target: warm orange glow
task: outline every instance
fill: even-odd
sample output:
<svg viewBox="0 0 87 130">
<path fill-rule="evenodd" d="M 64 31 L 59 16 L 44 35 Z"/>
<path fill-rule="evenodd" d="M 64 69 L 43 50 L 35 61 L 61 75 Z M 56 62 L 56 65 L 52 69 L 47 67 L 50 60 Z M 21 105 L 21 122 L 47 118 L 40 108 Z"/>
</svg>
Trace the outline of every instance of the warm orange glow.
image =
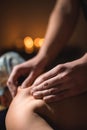
<svg viewBox="0 0 87 130">
<path fill-rule="evenodd" d="M 40 48 L 42 46 L 44 39 L 42 38 L 37 38 L 34 40 L 34 44 L 36 48 Z"/>
<path fill-rule="evenodd" d="M 36 38 L 34 41 L 34 43 L 35 47 L 39 48 L 39 44 L 40 38 Z"/>
<path fill-rule="evenodd" d="M 41 47 L 43 45 L 44 39 L 45 38 L 41 38 L 39 41 L 39 46 Z"/>
<path fill-rule="evenodd" d="M 34 47 L 33 40 L 31 37 L 28 36 L 24 38 L 25 51 L 28 53 L 32 53 L 34 51 Z"/>
<path fill-rule="evenodd" d="M 32 38 L 27 36 L 27 37 L 24 38 L 24 44 L 27 49 L 33 48 L 33 39 Z"/>
<path fill-rule="evenodd" d="M 35 48 L 37 50 L 42 46 L 44 39 L 45 38 L 35 38 L 34 42 L 33 39 L 30 37 L 28 36 L 24 38 L 24 44 L 26 53 L 33 53 Z"/>
<path fill-rule="evenodd" d="M 15 44 L 16 44 L 16 48 L 19 49 L 23 49 L 24 46 L 23 41 L 22 39 L 16 39 Z"/>
<path fill-rule="evenodd" d="M 25 48 L 25 52 L 30 54 L 34 52 L 34 48 L 29 49 Z"/>
</svg>

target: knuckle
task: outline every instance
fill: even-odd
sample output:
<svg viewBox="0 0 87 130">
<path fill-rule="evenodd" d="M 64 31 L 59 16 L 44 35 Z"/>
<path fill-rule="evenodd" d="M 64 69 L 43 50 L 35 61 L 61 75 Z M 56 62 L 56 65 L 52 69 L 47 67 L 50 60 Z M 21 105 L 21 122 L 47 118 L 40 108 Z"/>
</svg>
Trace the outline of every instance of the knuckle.
<svg viewBox="0 0 87 130">
<path fill-rule="evenodd" d="M 19 69 L 19 65 L 15 65 L 13 68 L 14 71 L 18 71 Z"/>
<path fill-rule="evenodd" d="M 38 78 L 38 81 L 41 82 L 43 81 L 43 77 L 42 76 Z"/>
<path fill-rule="evenodd" d="M 58 71 L 63 72 L 66 68 L 63 64 L 59 64 L 57 67 Z"/>
<path fill-rule="evenodd" d="M 39 77 L 35 80 L 34 85 L 38 85 L 41 81 L 41 78 Z"/>
<path fill-rule="evenodd" d="M 62 67 L 62 64 L 60 64 L 56 67 L 59 69 L 63 68 Z"/>
<path fill-rule="evenodd" d="M 45 80 L 44 76 L 40 76 L 38 79 L 39 82 L 43 82 Z"/>
<path fill-rule="evenodd" d="M 7 84 L 7 87 L 9 87 L 9 83 L 10 84 L 8 80 L 6 84 Z"/>
<path fill-rule="evenodd" d="M 49 88 L 48 87 L 49 85 L 47 81 L 43 83 L 42 88 L 43 89 Z"/>
<path fill-rule="evenodd" d="M 44 87 L 49 85 L 50 84 L 46 81 L 45 83 L 44 81 Z"/>
<path fill-rule="evenodd" d="M 52 87 L 49 91 L 50 94 L 52 94 L 56 92 L 57 91 L 53 88 Z"/>
<path fill-rule="evenodd" d="M 42 81 L 44 81 L 48 78 L 47 77 L 48 72 L 45 73 L 40 76 L 40 77 Z"/>
<path fill-rule="evenodd" d="M 9 79 L 7 82 L 7 83 L 8 88 L 11 84 L 11 81 Z"/>
<path fill-rule="evenodd" d="M 54 89 L 53 91 L 53 88 L 49 90 L 49 93 L 53 93 Z"/>
<path fill-rule="evenodd" d="M 40 79 L 42 82 L 45 81 L 45 76 L 41 76 L 43 77 L 40 77 Z"/>
</svg>

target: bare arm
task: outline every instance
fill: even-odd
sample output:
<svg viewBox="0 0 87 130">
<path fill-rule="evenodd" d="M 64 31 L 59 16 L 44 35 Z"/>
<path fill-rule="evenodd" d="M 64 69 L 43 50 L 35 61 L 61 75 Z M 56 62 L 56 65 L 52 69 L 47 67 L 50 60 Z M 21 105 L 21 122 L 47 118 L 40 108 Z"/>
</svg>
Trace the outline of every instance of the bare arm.
<svg viewBox="0 0 87 130">
<path fill-rule="evenodd" d="M 56 57 L 61 50 L 69 40 L 74 29 L 78 18 L 79 10 L 79 4 L 78 0 L 57 0 L 56 4 L 53 10 L 49 20 L 47 31 L 45 36 L 45 40 L 43 45 L 39 52 L 39 56 L 42 58 L 43 57 L 45 57 L 47 61 L 47 65 L 48 64 L 51 62 L 49 61 L 55 58 L 53 57 Z"/>
<path fill-rule="evenodd" d="M 7 83 L 10 91 L 13 96 L 15 95 L 18 84 L 17 84 L 21 76 L 26 77 L 24 81 L 23 81 L 21 85 L 24 87 L 30 86 L 39 75 L 44 72 L 45 66 L 49 66 L 49 65 L 54 59 L 65 45 L 68 42 L 75 27 L 77 19 L 78 19 L 79 9 L 79 0 L 57 0 L 57 3 L 56 3 L 51 15 L 49 19 L 49 21 L 47 31 L 45 37 L 44 43 L 38 54 L 32 59 L 22 64 L 18 65 L 13 69 L 11 74 L 9 78 Z"/>
</svg>

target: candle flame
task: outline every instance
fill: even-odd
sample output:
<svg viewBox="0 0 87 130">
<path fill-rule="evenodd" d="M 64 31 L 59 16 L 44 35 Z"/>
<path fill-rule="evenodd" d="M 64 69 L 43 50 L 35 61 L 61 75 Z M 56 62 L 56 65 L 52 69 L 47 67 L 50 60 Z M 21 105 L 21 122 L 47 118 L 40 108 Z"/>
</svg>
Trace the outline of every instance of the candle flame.
<svg viewBox="0 0 87 130">
<path fill-rule="evenodd" d="M 40 48 L 42 46 L 44 39 L 42 38 L 37 38 L 34 40 L 34 44 L 36 48 Z"/>
<path fill-rule="evenodd" d="M 26 52 L 28 53 L 32 53 L 34 51 L 34 47 L 33 40 L 31 37 L 28 36 L 24 38 L 24 43 Z"/>
</svg>

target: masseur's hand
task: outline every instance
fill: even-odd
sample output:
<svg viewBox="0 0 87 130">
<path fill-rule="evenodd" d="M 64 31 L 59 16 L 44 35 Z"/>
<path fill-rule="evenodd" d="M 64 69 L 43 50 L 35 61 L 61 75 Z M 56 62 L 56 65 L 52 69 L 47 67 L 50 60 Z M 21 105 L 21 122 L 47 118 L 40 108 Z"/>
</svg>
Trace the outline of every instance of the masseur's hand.
<svg viewBox="0 0 87 130">
<path fill-rule="evenodd" d="M 43 100 L 47 101 L 45 102 L 50 102 L 59 101 L 69 97 L 72 96 L 78 95 L 86 91 L 87 91 L 87 53 L 86 55 L 79 59 L 72 62 L 68 62 L 68 63 L 61 64 L 57 66 L 51 70 L 37 78 L 32 87 L 31 92 L 35 98 L 43 98 Z"/>
<path fill-rule="evenodd" d="M 31 85 L 37 76 L 41 74 L 44 70 L 45 60 L 41 59 L 43 60 L 41 61 L 39 56 L 38 56 L 34 57 L 34 58 L 23 63 L 15 66 L 12 71 L 11 75 L 9 77 L 7 84 L 13 98 L 15 96 L 17 89 L 17 88 L 20 84 L 22 87 L 26 87 Z"/>
</svg>

